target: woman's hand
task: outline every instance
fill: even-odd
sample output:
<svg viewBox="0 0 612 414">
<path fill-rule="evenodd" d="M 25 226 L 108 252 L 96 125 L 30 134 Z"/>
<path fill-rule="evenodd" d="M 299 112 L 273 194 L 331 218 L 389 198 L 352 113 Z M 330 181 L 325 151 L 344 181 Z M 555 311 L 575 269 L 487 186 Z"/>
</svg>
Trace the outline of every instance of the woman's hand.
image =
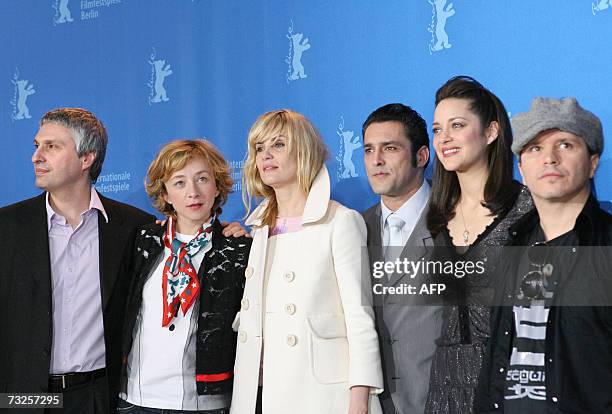
<svg viewBox="0 0 612 414">
<path fill-rule="evenodd" d="M 350 390 L 350 398 L 349 409 L 348 414 L 368 414 L 368 410 L 370 390 L 370 386 L 353 386 Z"/>
</svg>

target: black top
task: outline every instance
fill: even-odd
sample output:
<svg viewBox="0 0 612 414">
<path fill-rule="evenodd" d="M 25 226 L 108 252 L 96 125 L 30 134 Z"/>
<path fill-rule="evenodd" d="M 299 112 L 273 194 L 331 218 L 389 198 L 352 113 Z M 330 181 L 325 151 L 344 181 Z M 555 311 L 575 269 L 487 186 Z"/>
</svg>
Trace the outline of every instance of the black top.
<svg viewBox="0 0 612 414">
<path fill-rule="evenodd" d="M 484 275 L 447 278 L 447 288 L 452 296 L 443 310 L 441 335 L 436 342 L 437 347 L 433 359 L 430 376 L 430 387 L 425 412 L 429 414 L 443 414 L 447 413 L 468 414 L 472 411 L 474 398 L 486 342 L 489 335 L 489 306 L 493 293 L 490 276 L 498 262 L 501 251 L 499 247 L 508 244 L 511 238 L 507 230 L 533 207 L 529 191 L 522 186 L 511 209 L 505 216 L 499 216 L 479 236 L 463 255 L 454 255 L 450 237 L 447 231 L 439 233 L 435 241 L 436 246 L 442 246 L 445 254 L 451 253 L 455 256 L 454 260 L 480 261 L 486 263 Z"/>
</svg>

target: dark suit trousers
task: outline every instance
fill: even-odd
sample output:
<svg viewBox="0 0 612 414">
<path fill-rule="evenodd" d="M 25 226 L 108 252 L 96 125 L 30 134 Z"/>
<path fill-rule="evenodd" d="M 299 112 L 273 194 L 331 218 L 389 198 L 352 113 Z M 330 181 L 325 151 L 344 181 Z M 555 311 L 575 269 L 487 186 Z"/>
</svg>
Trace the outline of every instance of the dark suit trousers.
<svg viewBox="0 0 612 414">
<path fill-rule="evenodd" d="M 109 414 L 110 412 L 107 379 L 106 375 L 88 382 L 63 391 L 63 409 L 49 409 L 45 410 L 45 414 Z M 60 392 L 62 391 L 50 390 L 50 392 Z"/>
</svg>

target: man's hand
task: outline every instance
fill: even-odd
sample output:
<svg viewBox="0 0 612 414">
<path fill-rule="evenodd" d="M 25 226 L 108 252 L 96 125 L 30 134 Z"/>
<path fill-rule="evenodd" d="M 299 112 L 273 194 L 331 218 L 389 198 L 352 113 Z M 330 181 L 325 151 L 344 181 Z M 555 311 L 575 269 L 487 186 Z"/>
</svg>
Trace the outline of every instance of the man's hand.
<svg viewBox="0 0 612 414">
<path fill-rule="evenodd" d="M 224 228 L 222 232 L 225 237 L 231 237 L 229 236 L 238 237 L 244 236 L 251 237 L 246 228 L 242 227 L 240 223 L 235 221 L 230 223 L 222 220 L 221 224 Z"/>
</svg>

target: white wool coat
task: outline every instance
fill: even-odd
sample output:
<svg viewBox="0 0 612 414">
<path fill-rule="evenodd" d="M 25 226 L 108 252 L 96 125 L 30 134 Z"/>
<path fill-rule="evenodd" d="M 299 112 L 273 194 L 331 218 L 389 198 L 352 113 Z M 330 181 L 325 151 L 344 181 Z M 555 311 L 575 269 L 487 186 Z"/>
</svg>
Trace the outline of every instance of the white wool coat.
<svg viewBox="0 0 612 414">
<path fill-rule="evenodd" d="M 238 324 L 238 340 L 231 414 L 254 414 L 261 365 L 263 356 L 263 413 L 268 414 L 342 414 L 348 412 L 350 387 L 360 385 L 371 387 L 370 414 L 380 414 L 381 410 L 377 394 L 382 393 L 383 381 L 377 334 L 375 330 L 366 242 L 366 227 L 360 214 L 330 199 L 330 184 L 327 170 L 324 166 L 316 177 L 308 196 L 302 220 L 303 230 L 268 238 L 268 226 L 261 226 L 262 203 L 248 218 L 246 224 L 254 226 L 253 241 L 245 274 L 246 282 Z"/>
</svg>

